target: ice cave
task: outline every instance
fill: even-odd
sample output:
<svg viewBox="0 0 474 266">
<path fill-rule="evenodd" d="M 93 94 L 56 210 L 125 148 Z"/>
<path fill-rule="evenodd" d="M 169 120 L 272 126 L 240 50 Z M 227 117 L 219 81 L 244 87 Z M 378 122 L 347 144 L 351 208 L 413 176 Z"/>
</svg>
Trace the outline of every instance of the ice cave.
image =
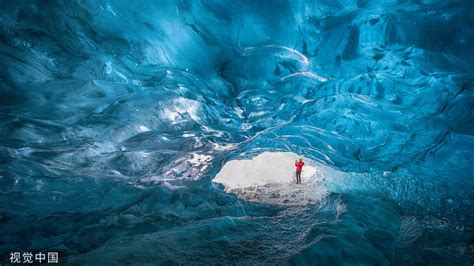
<svg viewBox="0 0 474 266">
<path fill-rule="evenodd" d="M 47 0 L 0 1 L 0 264 L 133 265 L 474 265 L 474 0 Z"/>
</svg>

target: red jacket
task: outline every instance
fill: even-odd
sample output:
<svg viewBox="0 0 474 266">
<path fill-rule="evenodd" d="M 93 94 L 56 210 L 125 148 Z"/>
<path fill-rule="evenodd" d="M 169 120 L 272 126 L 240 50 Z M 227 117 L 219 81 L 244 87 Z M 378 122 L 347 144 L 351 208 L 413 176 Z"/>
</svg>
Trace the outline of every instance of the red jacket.
<svg viewBox="0 0 474 266">
<path fill-rule="evenodd" d="M 301 172 L 302 170 L 302 168 L 304 164 L 304 162 L 295 162 L 296 170 L 296 172 Z"/>
</svg>

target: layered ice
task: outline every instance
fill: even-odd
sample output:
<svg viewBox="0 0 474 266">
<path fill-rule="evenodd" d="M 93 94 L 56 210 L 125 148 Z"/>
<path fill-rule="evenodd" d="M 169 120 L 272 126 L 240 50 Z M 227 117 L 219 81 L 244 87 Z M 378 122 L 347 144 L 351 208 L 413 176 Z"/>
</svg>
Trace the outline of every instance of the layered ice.
<svg viewBox="0 0 474 266">
<path fill-rule="evenodd" d="M 0 260 L 5 263 L 11 251 L 60 251 L 60 258 L 75 263 L 212 263 L 260 263 L 383 264 L 419 264 L 472 265 L 474 178 L 473 170 L 474 130 L 473 106 L 474 18 L 472 1 L 453 0 L 399 1 L 346 0 L 336 1 L 301 0 L 249 1 L 100 1 L 2 1 L 0 22 Z M 236 171 L 226 172 L 232 164 L 266 157 L 269 153 L 297 153 L 325 175 L 319 185 L 328 192 L 312 205 L 290 206 L 250 200 L 230 192 L 217 181 L 234 185 L 255 183 Z M 276 177 L 291 180 L 293 158 L 259 173 L 260 186 Z"/>
</svg>

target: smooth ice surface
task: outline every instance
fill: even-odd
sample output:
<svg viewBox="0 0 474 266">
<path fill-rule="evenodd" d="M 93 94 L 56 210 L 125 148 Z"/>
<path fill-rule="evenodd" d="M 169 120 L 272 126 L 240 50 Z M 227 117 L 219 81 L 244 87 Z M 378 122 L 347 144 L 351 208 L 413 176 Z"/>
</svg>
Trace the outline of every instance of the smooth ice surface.
<svg viewBox="0 0 474 266">
<path fill-rule="evenodd" d="M 173 264 L 311 264 L 317 261 L 324 265 L 472 265 L 474 216 L 474 25 L 474 1 L 465 0 L 296 0 L 222 1 L 196 0 L 136 1 L 52 1 L 1 1 L 0 20 L 0 263 L 6 264 L 10 252 L 59 250 L 60 258 L 74 263 Z M 228 163 L 256 158 L 267 152 L 295 153 L 314 163 L 325 177 L 320 185 L 328 191 L 315 205 L 277 205 L 243 199 L 212 180 Z M 291 162 L 276 166 L 289 173 L 295 169 Z"/>
</svg>

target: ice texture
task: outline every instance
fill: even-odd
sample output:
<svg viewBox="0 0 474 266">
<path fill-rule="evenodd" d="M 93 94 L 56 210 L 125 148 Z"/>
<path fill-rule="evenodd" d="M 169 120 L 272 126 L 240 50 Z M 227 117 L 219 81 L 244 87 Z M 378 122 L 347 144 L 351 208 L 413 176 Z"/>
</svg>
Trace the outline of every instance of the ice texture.
<svg viewBox="0 0 474 266">
<path fill-rule="evenodd" d="M 249 264 L 261 263 L 393 265 L 411 264 L 473 265 L 474 192 L 474 75 L 474 2 L 469 0 L 285 0 L 237 1 L 233 0 L 95 1 L 52 1 L 1 1 L 0 20 L 0 260 L 4 265 L 12 251 L 60 251 L 60 258 L 74 263 Z M 253 158 L 265 152 L 292 152 L 323 166 L 328 196 L 314 206 L 280 206 L 243 200 L 212 180 L 229 161 Z"/>
</svg>

